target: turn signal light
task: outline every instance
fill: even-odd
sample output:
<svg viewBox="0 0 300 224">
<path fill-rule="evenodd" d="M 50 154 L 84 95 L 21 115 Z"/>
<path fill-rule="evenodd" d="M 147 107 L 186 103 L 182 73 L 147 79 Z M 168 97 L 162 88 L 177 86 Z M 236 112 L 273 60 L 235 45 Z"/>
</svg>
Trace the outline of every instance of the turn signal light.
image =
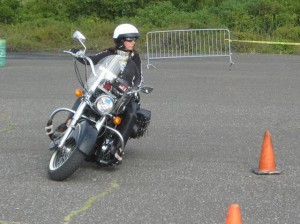
<svg viewBox="0 0 300 224">
<path fill-rule="evenodd" d="M 121 117 L 117 117 L 119 116 L 113 118 L 113 123 L 116 125 L 122 124 L 121 123 L 122 120 Z"/>
<path fill-rule="evenodd" d="M 75 96 L 78 97 L 78 98 L 83 96 L 83 90 L 81 89 L 76 89 L 75 92 Z"/>
</svg>

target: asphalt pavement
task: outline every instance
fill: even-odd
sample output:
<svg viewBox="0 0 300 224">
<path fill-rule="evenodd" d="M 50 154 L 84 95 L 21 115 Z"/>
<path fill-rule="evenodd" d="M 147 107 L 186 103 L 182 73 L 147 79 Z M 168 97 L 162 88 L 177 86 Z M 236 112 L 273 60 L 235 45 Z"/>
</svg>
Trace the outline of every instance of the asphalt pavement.
<svg viewBox="0 0 300 224">
<path fill-rule="evenodd" d="M 75 100 L 74 89 L 79 87 L 74 72 L 73 62 L 71 58 L 58 54 L 19 54 L 7 52 L 7 66 L 0 67 L 0 139 L 1 143 L 0 158 L 0 224 L 7 224 L 59 224 L 132 223 L 155 224 L 159 223 L 200 224 L 225 223 L 229 204 L 236 204 L 240 205 L 243 224 L 293 224 L 300 223 L 300 142 L 300 56 L 293 55 L 233 54 L 234 65 L 229 68 L 229 61 L 225 58 L 213 58 L 171 59 L 151 61 L 157 68 L 147 69 L 145 59 L 143 71 L 145 83 L 155 88 L 150 95 L 142 95 L 142 107 L 152 110 L 152 118 L 147 137 L 136 140 L 130 140 L 127 146 L 123 163 L 119 166 L 111 168 L 102 168 L 94 164 L 86 162 L 69 178 L 61 182 L 50 180 L 47 175 L 47 167 L 52 153 L 47 149 L 49 141 L 44 130 L 48 117 L 53 110 L 59 107 L 71 107 Z M 277 168 L 284 171 L 278 175 L 255 175 L 251 169 L 258 167 L 264 134 L 267 129 L 271 132 Z"/>
</svg>

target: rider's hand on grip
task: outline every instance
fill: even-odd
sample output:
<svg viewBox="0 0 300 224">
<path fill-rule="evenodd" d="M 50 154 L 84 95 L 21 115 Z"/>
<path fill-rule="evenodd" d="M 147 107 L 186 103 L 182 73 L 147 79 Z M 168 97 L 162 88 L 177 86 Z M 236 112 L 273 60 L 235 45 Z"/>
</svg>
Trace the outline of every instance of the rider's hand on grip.
<svg viewBox="0 0 300 224">
<path fill-rule="evenodd" d="M 134 98 L 135 102 L 139 103 L 140 101 L 140 95 L 137 91 L 134 95 Z"/>
</svg>

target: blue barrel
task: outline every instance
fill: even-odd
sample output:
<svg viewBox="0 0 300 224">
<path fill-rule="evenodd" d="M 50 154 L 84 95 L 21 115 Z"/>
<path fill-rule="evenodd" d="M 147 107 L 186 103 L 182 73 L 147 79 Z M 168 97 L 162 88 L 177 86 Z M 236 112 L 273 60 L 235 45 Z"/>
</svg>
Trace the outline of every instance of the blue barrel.
<svg viewBox="0 0 300 224">
<path fill-rule="evenodd" d="M 6 40 L 4 39 L 0 39 L 0 67 L 5 66 L 6 64 Z"/>
</svg>

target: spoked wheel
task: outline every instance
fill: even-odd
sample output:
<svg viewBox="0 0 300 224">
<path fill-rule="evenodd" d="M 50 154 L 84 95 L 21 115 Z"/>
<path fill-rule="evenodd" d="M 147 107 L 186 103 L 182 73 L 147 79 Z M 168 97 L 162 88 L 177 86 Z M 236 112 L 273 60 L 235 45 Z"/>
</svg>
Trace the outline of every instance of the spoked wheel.
<svg viewBox="0 0 300 224">
<path fill-rule="evenodd" d="M 84 159 L 85 158 L 84 154 L 81 153 L 76 146 L 76 142 L 72 139 L 71 139 L 66 142 L 66 143 L 64 147 L 60 149 L 57 149 L 53 154 L 50 161 L 48 169 L 48 175 L 49 175 L 51 179 L 60 181 L 65 179 L 70 176 L 77 170 Z"/>
</svg>

